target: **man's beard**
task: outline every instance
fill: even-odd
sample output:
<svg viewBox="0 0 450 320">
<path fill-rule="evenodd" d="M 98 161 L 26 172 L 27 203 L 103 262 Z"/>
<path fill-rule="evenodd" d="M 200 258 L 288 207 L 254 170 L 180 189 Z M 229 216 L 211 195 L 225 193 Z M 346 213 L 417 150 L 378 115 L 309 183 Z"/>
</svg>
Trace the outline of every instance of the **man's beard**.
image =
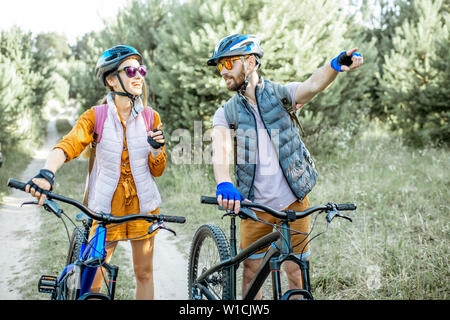
<svg viewBox="0 0 450 320">
<path fill-rule="evenodd" d="M 238 91 L 242 86 L 244 82 L 244 75 L 242 71 L 237 77 L 238 78 L 231 77 L 227 78 L 223 78 L 226 80 L 230 79 L 234 80 L 229 84 L 226 82 L 227 89 L 231 91 Z"/>
</svg>

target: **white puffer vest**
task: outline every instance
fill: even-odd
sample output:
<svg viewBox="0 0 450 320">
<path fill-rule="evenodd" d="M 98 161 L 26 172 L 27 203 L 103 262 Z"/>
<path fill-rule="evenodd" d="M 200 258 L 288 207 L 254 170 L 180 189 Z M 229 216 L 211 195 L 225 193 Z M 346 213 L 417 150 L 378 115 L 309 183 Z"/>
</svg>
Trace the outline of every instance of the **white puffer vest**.
<svg viewBox="0 0 450 320">
<path fill-rule="evenodd" d="M 105 121 L 101 140 L 96 147 L 96 158 L 89 179 L 89 194 L 88 199 L 89 207 L 96 212 L 111 213 L 111 202 L 119 181 L 121 172 L 121 157 L 124 146 L 123 135 L 123 127 L 120 120 L 117 109 L 112 99 L 108 99 L 108 113 Z M 148 213 L 158 208 L 161 202 L 161 198 L 148 164 L 149 159 L 150 147 L 147 141 L 147 134 L 144 120 L 140 112 L 135 118 L 127 121 L 126 126 L 126 136 L 131 170 L 135 184 L 140 207 L 140 213 Z"/>
</svg>

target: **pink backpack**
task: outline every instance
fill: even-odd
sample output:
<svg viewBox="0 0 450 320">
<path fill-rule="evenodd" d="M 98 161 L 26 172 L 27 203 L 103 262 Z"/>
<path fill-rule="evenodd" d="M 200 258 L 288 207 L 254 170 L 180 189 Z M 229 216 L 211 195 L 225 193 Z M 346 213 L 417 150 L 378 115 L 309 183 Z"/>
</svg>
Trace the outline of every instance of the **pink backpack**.
<svg viewBox="0 0 450 320">
<path fill-rule="evenodd" d="M 99 143 L 101 139 L 104 125 L 107 116 L 108 110 L 108 104 L 103 104 L 105 105 L 94 106 L 95 114 L 94 137 L 95 143 Z M 153 129 L 154 121 L 154 116 L 152 108 L 147 106 L 142 112 L 147 132 L 151 131 Z"/>
</svg>

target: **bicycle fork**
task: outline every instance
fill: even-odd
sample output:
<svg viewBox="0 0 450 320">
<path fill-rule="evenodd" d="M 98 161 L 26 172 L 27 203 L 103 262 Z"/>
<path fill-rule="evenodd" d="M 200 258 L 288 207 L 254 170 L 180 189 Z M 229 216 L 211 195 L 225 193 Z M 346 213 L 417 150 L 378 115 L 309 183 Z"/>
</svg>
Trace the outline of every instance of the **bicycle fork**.
<svg viewBox="0 0 450 320">
<path fill-rule="evenodd" d="M 93 243 L 89 249 L 89 258 L 85 262 L 85 267 L 80 274 L 82 274 L 80 284 L 81 291 L 80 293 L 82 298 L 91 295 L 90 290 L 96 274 L 102 268 L 106 269 L 108 276 L 108 296 L 112 301 L 114 298 L 116 285 L 116 281 L 118 274 L 119 267 L 105 262 L 106 254 L 105 248 L 106 236 L 106 227 L 100 223 L 96 230 Z"/>
<path fill-rule="evenodd" d="M 272 276 L 273 298 L 275 300 L 284 300 L 289 299 L 289 297 L 296 294 L 300 294 L 308 299 L 313 299 L 311 292 L 309 269 L 309 261 L 307 260 L 297 258 L 292 251 L 292 246 L 288 222 L 284 220 L 281 225 L 281 232 L 283 236 L 277 244 L 271 244 L 275 247 L 280 246 L 281 255 L 276 257 L 271 258 L 269 263 Z M 287 260 L 292 261 L 298 265 L 300 269 L 303 289 L 294 289 L 286 291 L 284 295 L 282 293 L 280 271 L 282 263 Z"/>
<path fill-rule="evenodd" d="M 299 265 L 301 273 L 301 277 L 303 289 L 292 289 L 285 292 L 284 295 L 282 293 L 280 271 L 280 267 L 284 259 L 277 257 L 270 259 L 270 270 L 272 275 L 273 293 L 273 300 L 287 300 L 291 296 L 298 294 L 300 294 L 308 299 L 313 299 L 311 292 L 309 272 L 309 261 L 297 259 L 295 260 L 291 258 L 285 259 L 293 261 Z"/>
</svg>

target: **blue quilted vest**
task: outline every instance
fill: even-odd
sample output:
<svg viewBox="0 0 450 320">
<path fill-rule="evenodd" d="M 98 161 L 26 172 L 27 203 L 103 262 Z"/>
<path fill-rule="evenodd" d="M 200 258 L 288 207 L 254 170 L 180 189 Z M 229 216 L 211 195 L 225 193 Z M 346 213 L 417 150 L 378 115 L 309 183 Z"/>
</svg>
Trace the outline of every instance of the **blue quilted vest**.
<svg viewBox="0 0 450 320">
<path fill-rule="evenodd" d="M 265 127 L 278 154 L 280 166 L 289 186 L 296 197 L 301 201 L 312 189 L 316 183 L 317 173 L 312 159 L 299 134 L 299 130 L 293 122 L 288 110 L 292 109 L 291 98 L 286 88 L 282 85 L 261 79 L 255 93 L 259 112 Z M 250 106 L 244 97 L 238 93 L 223 105 L 225 116 L 230 128 L 234 129 L 235 153 L 235 169 L 237 189 L 249 200 L 254 201 L 254 191 L 253 186 L 255 174 L 257 149 L 258 143 L 256 129 L 256 120 Z"/>
</svg>

